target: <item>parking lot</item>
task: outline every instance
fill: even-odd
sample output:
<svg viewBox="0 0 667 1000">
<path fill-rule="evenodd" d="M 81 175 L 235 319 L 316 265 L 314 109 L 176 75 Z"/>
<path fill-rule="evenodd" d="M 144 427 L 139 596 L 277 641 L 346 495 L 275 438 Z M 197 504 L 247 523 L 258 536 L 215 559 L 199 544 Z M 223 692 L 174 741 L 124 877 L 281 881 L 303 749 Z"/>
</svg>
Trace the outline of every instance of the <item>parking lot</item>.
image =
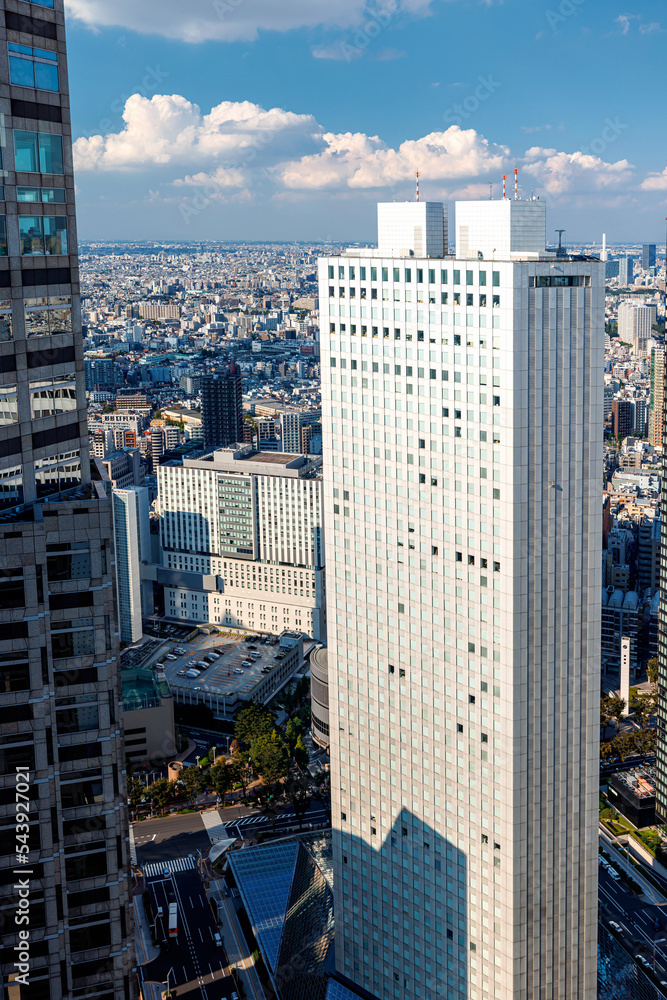
<svg viewBox="0 0 667 1000">
<path fill-rule="evenodd" d="M 170 687 L 225 696 L 236 694 L 242 697 L 253 689 L 260 679 L 281 663 L 276 657 L 281 655 L 278 637 L 272 637 L 262 644 L 262 636 L 255 636 L 253 642 L 246 642 L 242 636 L 222 632 L 218 634 L 198 636 L 189 642 L 179 645 L 176 641 L 162 660 L 165 676 Z M 200 671 L 196 677 L 187 677 L 188 670 Z M 205 662 L 206 655 L 218 657 L 212 662 Z"/>
</svg>

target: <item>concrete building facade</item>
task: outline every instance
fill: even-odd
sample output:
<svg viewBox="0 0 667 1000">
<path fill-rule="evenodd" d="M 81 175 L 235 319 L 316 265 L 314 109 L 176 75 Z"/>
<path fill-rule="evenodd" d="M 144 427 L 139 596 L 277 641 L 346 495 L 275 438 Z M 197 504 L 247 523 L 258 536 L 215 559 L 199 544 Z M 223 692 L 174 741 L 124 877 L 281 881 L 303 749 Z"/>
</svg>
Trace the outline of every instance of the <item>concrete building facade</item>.
<svg viewBox="0 0 667 1000">
<path fill-rule="evenodd" d="M 599 688 L 604 264 L 546 253 L 543 205 L 523 202 L 520 211 L 482 202 L 457 204 L 458 257 L 420 258 L 414 245 L 393 256 L 385 245 L 324 258 L 319 261 L 326 546 L 328 562 L 328 648 L 337 973 L 379 999 L 439 996 L 505 1000 L 544 996 L 568 1000 L 594 1000 L 596 992 Z"/>
<path fill-rule="evenodd" d="M 302 630 L 320 641 L 326 634 L 321 459 L 278 453 L 257 453 L 249 446 L 238 449 L 219 449 L 203 459 L 166 462 L 158 468 L 158 500 L 164 568 L 174 571 L 173 584 L 164 587 L 165 613 L 174 618 L 277 632 L 287 629 Z M 179 579 L 183 573 L 192 574 L 191 580 Z"/>
<path fill-rule="evenodd" d="M 4 56 L 1 67 L 4 193 L 0 246 L 0 286 L 3 290 L 3 320 L 12 335 L 0 345 L 0 382 L 7 405 L 0 430 L 0 477 L 3 483 L 0 518 L 0 628 L 2 753 L 0 757 L 0 905 L 3 911 L 0 986 L 3 996 L 28 996 L 48 1000 L 134 996 L 136 992 L 122 726 L 122 701 L 118 662 L 111 500 L 100 466 L 90 462 L 88 441 L 63 0 L 33 4 L 0 1 Z M 29 928 L 29 987 L 16 983 L 18 931 Z M 14 916 L 23 904 L 17 885 L 17 853 L 28 885 L 30 925 L 19 925 Z M 18 201 L 17 184 L 42 191 L 42 199 L 28 205 Z M 27 835 L 17 829 L 17 802 L 25 803 Z"/>
</svg>

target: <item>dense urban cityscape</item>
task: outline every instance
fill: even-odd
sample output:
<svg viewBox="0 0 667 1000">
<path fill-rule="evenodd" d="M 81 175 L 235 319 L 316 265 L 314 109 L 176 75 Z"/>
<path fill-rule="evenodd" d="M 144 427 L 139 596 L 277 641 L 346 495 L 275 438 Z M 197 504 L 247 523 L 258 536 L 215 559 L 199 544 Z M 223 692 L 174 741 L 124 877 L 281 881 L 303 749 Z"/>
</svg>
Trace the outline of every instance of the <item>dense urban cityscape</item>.
<svg viewBox="0 0 667 1000">
<path fill-rule="evenodd" d="M 460 126 L 502 86 L 489 75 L 443 115 L 452 128 L 413 142 L 412 153 L 383 147 L 377 135 L 321 133 L 313 117 L 231 100 L 214 108 L 203 127 L 185 98 L 150 93 L 168 74 L 153 65 L 123 109 L 121 132 L 106 118 L 88 135 L 72 124 L 82 66 L 100 57 L 99 35 L 121 65 L 135 34 L 201 52 L 204 79 L 207 45 L 262 45 L 265 32 L 289 31 L 228 3 L 177 11 L 170 1 L 136 15 L 82 0 L 0 0 L 3 37 L 0 264 L 0 737 L 2 1000 L 595 1000 L 656 1000 L 667 995 L 667 613 L 665 539 L 667 245 L 646 239 L 663 225 L 657 198 L 646 215 L 614 198 L 590 209 L 595 193 L 630 181 L 633 163 L 600 159 L 628 126 L 615 118 L 578 154 L 534 146 L 510 168 L 509 151 Z M 279 174 L 308 193 L 335 190 L 352 148 L 357 152 L 348 186 L 374 204 L 377 232 L 367 240 L 291 240 L 187 239 L 189 218 L 219 212 L 301 210 L 299 201 L 252 201 Z M 184 224 L 174 239 L 85 238 L 74 207 L 75 179 L 120 171 L 138 195 L 120 210 L 143 212 L 140 170 L 156 174 L 148 202 L 163 198 L 160 186 L 201 188 L 200 201 L 177 201 Z M 399 63 L 407 54 L 389 46 L 366 60 L 376 33 L 408 30 L 410 12 L 364 11 L 365 29 L 339 15 L 352 40 L 313 48 L 316 63 Z M 661 25 L 619 12 L 617 36 L 662 34 Z M 485 164 L 466 186 L 438 187 L 468 157 Z M 164 181 L 165 162 L 188 164 L 185 135 L 203 172 Z M 543 16 L 555 37 L 575 14 L 564 4 Z M 667 183 L 654 164 L 637 190 L 657 194 Z M 270 120 L 260 141 L 244 131 L 258 110 Z M 156 142 L 147 105 L 166 121 L 164 142 Z M 576 241 L 559 224 L 582 213 Z M 296 154 L 284 132 L 307 127 Z M 339 197 L 340 217 L 352 227 L 347 192 Z"/>
</svg>

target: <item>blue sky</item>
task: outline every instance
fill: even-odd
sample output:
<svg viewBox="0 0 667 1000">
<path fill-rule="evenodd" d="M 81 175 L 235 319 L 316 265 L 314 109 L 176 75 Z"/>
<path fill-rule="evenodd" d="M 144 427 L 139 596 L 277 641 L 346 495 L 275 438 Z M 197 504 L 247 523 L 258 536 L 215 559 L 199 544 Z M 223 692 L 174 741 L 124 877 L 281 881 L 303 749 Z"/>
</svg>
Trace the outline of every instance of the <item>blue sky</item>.
<svg viewBox="0 0 667 1000">
<path fill-rule="evenodd" d="M 126 0 L 66 0 L 80 238 L 369 240 L 375 235 L 375 202 L 413 197 L 415 169 L 420 169 L 422 198 L 441 200 L 488 196 L 490 182 L 499 195 L 501 174 L 519 168 L 522 193 L 533 190 L 549 201 L 549 226 L 567 227 L 567 240 L 594 239 L 605 230 L 610 241 L 661 240 L 667 207 L 667 141 L 661 123 L 658 81 L 667 30 L 651 7 L 604 0 L 380 0 L 374 7 L 365 0 Z"/>
</svg>

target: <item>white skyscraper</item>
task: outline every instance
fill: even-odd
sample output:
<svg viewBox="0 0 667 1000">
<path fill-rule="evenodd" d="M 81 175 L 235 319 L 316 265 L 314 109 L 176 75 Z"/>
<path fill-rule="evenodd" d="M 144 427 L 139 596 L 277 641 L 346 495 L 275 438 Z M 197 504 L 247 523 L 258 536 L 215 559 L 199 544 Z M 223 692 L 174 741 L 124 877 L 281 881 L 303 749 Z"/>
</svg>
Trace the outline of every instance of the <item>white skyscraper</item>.
<svg viewBox="0 0 667 1000">
<path fill-rule="evenodd" d="M 546 252 L 544 203 L 507 201 L 457 204 L 458 257 L 419 257 L 416 242 L 391 255 L 385 249 L 354 250 L 319 262 L 326 543 L 328 559 L 329 689 L 336 918 L 336 968 L 342 982 L 358 984 L 380 1000 L 426 998 L 593 1000 L 596 991 L 598 763 L 604 266 L 590 258 L 558 258 Z M 386 205 L 380 211 L 385 233 L 391 226 Z"/>
<path fill-rule="evenodd" d="M 619 339 L 623 342 L 632 344 L 635 354 L 645 354 L 648 349 L 648 343 L 654 336 L 653 326 L 657 321 L 657 305 L 641 305 L 632 301 L 624 301 L 619 304 L 618 311 L 618 331 Z"/>
<path fill-rule="evenodd" d="M 149 491 L 144 486 L 112 490 L 116 554 L 118 605 L 121 641 L 131 643 L 141 639 L 142 629 L 141 563 L 150 561 Z"/>
</svg>

